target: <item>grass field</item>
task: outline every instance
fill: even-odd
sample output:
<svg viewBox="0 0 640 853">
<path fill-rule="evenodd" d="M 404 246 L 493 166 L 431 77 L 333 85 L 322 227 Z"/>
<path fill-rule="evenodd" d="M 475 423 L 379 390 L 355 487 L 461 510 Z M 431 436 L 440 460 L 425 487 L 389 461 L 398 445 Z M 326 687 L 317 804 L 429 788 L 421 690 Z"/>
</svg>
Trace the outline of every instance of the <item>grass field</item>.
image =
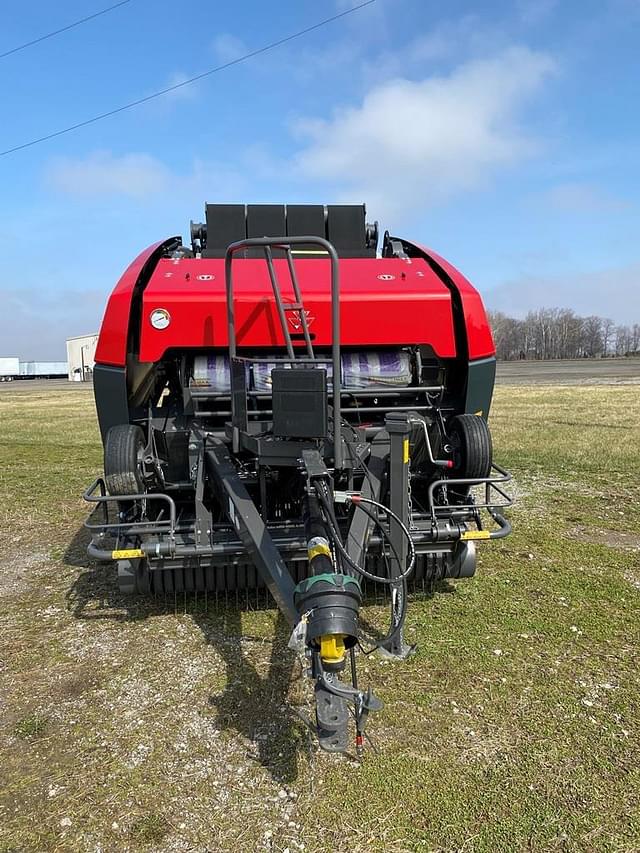
<svg viewBox="0 0 640 853">
<path fill-rule="evenodd" d="M 491 420 L 498 460 L 513 471 L 519 503 L 512 513 L 514 536 L 482 548 L 477 577 L 415 600 L 408 615 L 408 639 L 419 644 L 416 656 L 401 665 L 369 658 L 361 679 L 369 679 L 386 705 L 369 726 L 379 753 L 367 752 L 363 762 L 317 752 L 302 718 L 310 713 L 308 685 L 295 658 L 286 649 L 287 631 L 274 610 L 244 611 L 194 603 L 128 601 L 118 596 L 113 573 L 88 567 L 79 530 L 86 511 L 78 496 L 102 466 L 91 396 L 86 390 L 9 388 L 0 395 L 0 851 L 358 851 L 640 851 L 640 396 L 638 386 L 555 388 L 498 388 Z M 382 608 L 372 604 L 366 616 L 377 619 Z"/>
</svg>

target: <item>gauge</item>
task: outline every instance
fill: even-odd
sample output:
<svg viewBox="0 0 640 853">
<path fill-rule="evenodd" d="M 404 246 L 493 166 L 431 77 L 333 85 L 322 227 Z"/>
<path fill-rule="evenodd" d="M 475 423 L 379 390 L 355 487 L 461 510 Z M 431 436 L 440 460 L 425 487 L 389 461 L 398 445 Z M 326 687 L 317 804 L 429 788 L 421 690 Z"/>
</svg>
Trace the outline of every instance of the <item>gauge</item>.
<svg viewBox="0 0 640 853">
<path fill-rule="evenodd" d="M 161 330 L 166 329 L 170 323 L 170 313 L 166 310 L 161 308 L 159 309 L 154 309 L 150 315 L 150 322 L 154 329 Z"/>
</svg>

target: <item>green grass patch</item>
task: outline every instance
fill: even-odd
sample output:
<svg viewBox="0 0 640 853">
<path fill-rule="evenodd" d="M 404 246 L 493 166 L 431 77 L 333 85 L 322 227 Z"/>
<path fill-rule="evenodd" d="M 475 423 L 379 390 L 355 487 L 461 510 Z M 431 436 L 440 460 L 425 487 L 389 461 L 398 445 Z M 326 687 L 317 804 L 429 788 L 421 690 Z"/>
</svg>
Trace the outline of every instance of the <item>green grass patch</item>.
<svg viewBox="0 0 640 853">
<path fill-rule="evenodd" d="M 47 732 L 49 722 L 48 718 L 37 713 L 33 713 L 25 717 L 17 723 L 14 729 L 15 735 L 22 739 L 27 739 L 41 737 Z"/>
<path fill-rule="evenodd" d="M 416 655 L 400 665 L 372 656 L 360 662 L 360 683 L 371 684 L 386 706 L 370 720 L 369 731 L 377 751 L 368 750 L 363 761 L 318 753 L 306 723 L 313 715 L 310 690 L 298 660 L 287 650 L 288 629 L 275 611 L 172 596 L 156 601 L 127 600 L 118 594 L 113 569 L 95 570 L 84 559 L 82 490 L 101 470 L 101 452 L 91 394 L 83 389 L 0 393 L 0 521 L 6 534 L 0 547 L 1 658 L 0 678 L 0 850 L 133 850 L 412 851 L 630 851 L 640 849 L 640 401 L 637 386 L 536 388 L 498 387 L 491 418 L 496 458 L 512 470 L 519 503 L 509 512 L 515 531 L 507 540 L 479 545 L 479 569 L 474 579 L 440 586 L 433 595 L 413 595 L 407 623 L 407 639 L 418 644 Z M 367 622 L 384 626 L 387 609 L 371 600 L 363 611 Z"/>
</svg>

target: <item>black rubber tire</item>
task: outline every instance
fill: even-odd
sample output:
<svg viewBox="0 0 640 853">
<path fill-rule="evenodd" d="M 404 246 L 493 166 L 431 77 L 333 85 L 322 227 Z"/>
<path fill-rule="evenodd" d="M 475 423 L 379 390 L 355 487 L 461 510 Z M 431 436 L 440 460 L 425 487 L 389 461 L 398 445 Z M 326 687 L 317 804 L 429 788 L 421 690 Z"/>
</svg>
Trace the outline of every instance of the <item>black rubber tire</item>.
<svg viewBox="0 0 640 853">
<path fill-rule="evenodd" d="M 462 414 L 454 417 L 450 422 L 448 432 L 454 452 L 454 466 L 452 470 L 452 476 L 459 478 L 484 478 L 490 475 L 492 460 L 492 444 L 491 435 L 487 423 L 482 417 L 472 414 Z"/>
<path fill-rule="evenodd" d="M 120 424 L 110 428 L 107 434 L 104 447 L 104 466 L 106 487 L 110 495 L 128 495 L 141 493 L 145 491 L 145 487 L 140 468 L 140 463 L 145 443 L 144 433 L 139 426 L 128 424 Z"/>
</svg>

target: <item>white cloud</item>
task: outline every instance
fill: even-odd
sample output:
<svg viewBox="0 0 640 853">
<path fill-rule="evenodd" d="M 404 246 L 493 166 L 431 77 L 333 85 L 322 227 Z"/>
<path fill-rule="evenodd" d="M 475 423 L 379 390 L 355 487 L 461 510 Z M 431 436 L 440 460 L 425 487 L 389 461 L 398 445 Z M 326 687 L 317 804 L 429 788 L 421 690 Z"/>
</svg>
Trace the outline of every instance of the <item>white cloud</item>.
<svg viewBox="0 0 640 853">
<path fill-rule="evenodd" d="M 489 26 L 486 20 L 475 14 L 468 14 L 434 23 L 428 30 L 420 31 L 400 49 L 385 49 L 377 56 L 364 60 L 368 79 L 383 79 L 407 74 L 409 70 L 422 71 L 442 61 L 454 61 L 459 55 L 473 58 L 486 56 L 487 43 L 491 44 L 495 53 L 505 41 L 505 35 L 493 25 Z"/>
<path fill-rule="evenodd" d="M 484 293 L 488 307 L 493 310 L 500 310 L 515 317 L 523 317 L 528 311 L 543 307 L 572 308 L 577 314 L 585 316 L 593 314 L 611 318 L 618 323 L 624 324 L 640 321 L 640 262 L 626 266 L 591 272 L 539 277 L 532 275 L 512 281 Z"/>
<path fill-rule="evenodd" d="M 372 88 L 359 106 L 337 110 L 330 120 L 304 120 L 297 123 L 295 130 L 307 142 L 294 161 L 299 177 L 325 182 L 345 200 L 367 198 L 370 208 L 387 215 L 400 211 L 405 213 L 431 206 L 455 193 L 484 185 L 497 168 L 507 166 L 537 150 L 536 142 L 518 127 L 516 117 L 526 98 L 536 91 L 555 67 L 549 56 L 523 48 L 511 48 L 494 58 L 468 62 L 447 76 L 433 76 L 421 81 L 397 79 Z"/>
<path fill-rule="evenodd" d="M 58 158 L 50 163 L 45 174 L 46 181 L 50 187 L 65 194 L 93 198 L 113 196 L 127 197 L 137 200 L 155 197 L 159 204 L 165 203 L 174 206 L 183 199 L 196 199 L 199 206 L 204 197 L 233 199 L 247 191 L 248 175 L 252 174 L 255 155 L 252 148 L 238 154 L 238 166 L 208 161 L 194 160 L 181 172 L 174 171 L 157 158 L 145 153 L 132 153 L 116 155 L 109 151 L 94 151 L 82 159 Z"/>
<path fill-rule="evenodd" d="M 307 197 L 324 197 L 344 201 L 366 201 L 379 217 L 391 219 L 401 213 L 403 218 L 447 200 L 452 195 L 486 185 L 500 168 L 506 168 L 538 150 L 538 142 L 518 126 L 517 118 L 527 98 L 539 88 L 555 66 L 548 56 L 523 48 L 511 48 L 490 59 L 468 61 L 446 76 L 432 76 L 419 81 L 397 78 L 371 88 L 359 105 L 338 109 L 329 119 L 299 119 L 291 128 L 299 149 L 289 158 L 280 185 L 291 196 L 303 188 Z M 255 179 L 257 165 L 264 181 L 252 187 L 253 196 L 261 196 L 272 183 L 268 165 L 280 163 L 268 149 L 260 149 L 260 156 L 248 148 L 238 151 L 235 164 L 195 163 L 179 174 L 148 153 L 114 154 L 108 151 L 94 152 L 79 160 L 59 159 L 50 166 L 47 179 L 53 188 L 71 194 L 90 196 L 120 195 L 139 199 L 167 194 L 189 196 L 210 192 L 212 198 L 246 189 L 242 166 L 250 165 Z"/>
<path fill-rule="evenodd" d="M 533 27 L 539 25 L 552 15 L 558 4 L 558 0 L 517 0 L 516 5 L 516 11 L 521 21 L 524 25 Z"/>
<path fill-rule="evenodd" d="M 182 71 L 175 71 L 170 75 L 165 88 L 176 86 L 180 87 L 162 96 L 163 103 L 167 99 L 177 101 L 189 101 L 198 98 L 198 88 L 196 83 L 189 83 L 184 85 L 188 79 L 192 76 Z"/>
<path fill-rule="evenodd" d="M 228 33 L 221 33 L 214 38 L 212 45 L 214 54 L 219 62 L 223 64 L 233 61 L 250 52 L 246 45 L 240 38 Z"/>
<path fill-rule="evenodd" d="M 161 162 L 148 154 L 140 153 L 133 153 L 117 156 L 108 151 L 96 151 L 82 159 L 58 158 L 50 165 L 47 175 L 48 183 L 56 189 L 67 193 L 81 195 L 120 195 L 142 198 L 166 190 L 173 180 L 170 170 Z"/>
<path fill-rule="evenodd" d="M 631 207 L 629 202 L 610 193 L 605 190 L 593 185 L 584 183 L 572 182 L 557 185 L 543 194 L 542 201 L 557 210 L 572 213 L 605 213 L 623 210 Z"/>
</svg>

